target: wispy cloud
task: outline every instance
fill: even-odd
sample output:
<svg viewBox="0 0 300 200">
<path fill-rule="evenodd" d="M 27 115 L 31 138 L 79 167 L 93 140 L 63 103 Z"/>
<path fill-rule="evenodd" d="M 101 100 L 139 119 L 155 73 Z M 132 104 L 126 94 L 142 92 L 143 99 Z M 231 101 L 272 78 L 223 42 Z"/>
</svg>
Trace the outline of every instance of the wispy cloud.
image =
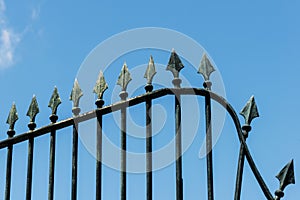
<svg viewBox="0 0 300 200">
<path fill-rule="evenodd" d="M 11 27 L 9 27 L 8 22 L 7 23 L 5 12 L 6 8 L 4 0 L 0 0 L 0 69 L 6 68 L 10 66 L 14 63 L 14 54 L 16 46 L 19 42 L 20 40 L 20 36 L 13 31 Z"/>
<path fill-rule="evenodd" d="M 31 19 L 34 20 L 38 19 L 40 14 L 40 5 L 32 9 L 31 15 Z"/>
</svg>

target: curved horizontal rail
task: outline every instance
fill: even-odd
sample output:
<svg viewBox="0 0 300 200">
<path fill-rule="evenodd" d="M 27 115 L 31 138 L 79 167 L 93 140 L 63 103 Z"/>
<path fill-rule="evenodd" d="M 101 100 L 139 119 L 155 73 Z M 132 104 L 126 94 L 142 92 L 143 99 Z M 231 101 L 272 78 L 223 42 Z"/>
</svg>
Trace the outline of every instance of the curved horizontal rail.
<svg viewBox="0 0 300 200">
<path fill-rule="evenodd" d="M 211 91 L 205 89 L 199 88 L 164 88 L 162 89 L 156 90 L 139 96 L 115 103 L 80 115 L 60 121 L 56 123 L 52 124 L 36 129 L 32 131 L 23 133 L 12 138 L 9 138 L 0 142 L 0 149 L 4 148 L 8 146 L 28 140 L 29 138 L 36 137 L 49 133 L 52 130 L 58 130 L 70 126 L 74 124 L 74 119 L 78 123 L 89 120 L 96 117 L 96 114 L 104 115 L 110 113 L 117 111 L 124 107 L 130 107 L 144 102 L 148 99 L 154 99 L 162 97 L 168 95 L 189 95 L 208 96 L 217 102 L 224 107 L 231 117 L 234 123 L 240 142 L 244 147 L 246 157 L 250 167 L 260 186 L 265 196 L 269 200 L 274 200 L 272 195 L 259 172 L 250 153 L 249 149 L 245 141 L 237 114 L 231 105 L 222 97 Z"/>
</svg>

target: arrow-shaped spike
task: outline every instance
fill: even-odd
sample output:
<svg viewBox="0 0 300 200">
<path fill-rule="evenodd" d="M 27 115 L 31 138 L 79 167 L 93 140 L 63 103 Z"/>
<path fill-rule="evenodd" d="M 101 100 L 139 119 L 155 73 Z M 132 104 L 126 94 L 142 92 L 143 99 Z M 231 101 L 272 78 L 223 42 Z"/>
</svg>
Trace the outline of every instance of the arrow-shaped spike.
<svg viewBox="0 0 300 200">
<path fill-rule="evenodd" d="M 248 101 L 245 106 L 240 113 L 245 119 L 245 124 L 250 125 L 252 120 L 257 117 L 259 117 L 259 115 L 256 103 L 255 102 L 254 96 L 251 96 L 251 97 Z"/>
<path fill-rule="evenodd" d="M 152 56 L 150 56 L 150 59 L 145 73 L 144 78 L 148 79 L 147 80 L 147 84 L 152 84 L 152 81 L 155 74 L 157 73 L 155 67 L 154 61 Z"/>
<path fill-rule="evenodd" d="M 179 57 L 176 53 L 174 49 L 173 49 L 171 53 L 171 54 L 166 70 L 171 71 L 174 77 L 175 78 L 179 78 L 179 73 L 182 68 L 184 68 L 184 66 L 181 61 Z"/>
<path fill-rule="evenodd" d="M 10 127 L 8 128 L 11 130 L 15 129 L 14 128 L 15 123 L 19 118 L 18 119 L 18 114 L 17 112 L 15 103 L 13 103 L 9 113 L 9 115 L 7 119 L 7 122 L 5 123 L 9 124 Z"/>
<path fill-rule="evenodd" d="M 52 114 L 55 115 L 56 115 L 57 109 L 57 107 L 61 104 L 61 100 L 59 96 L 57 88 L 55 87 L 52 95 L 49 102 L 48 107 L 50 107 L 52 110 Z"/>
<path fill-rule="evenodd" d="M 293 160 L 291 160 L 279 173 L 276 177 L 280 182 L 280 190 L 282 190 L 283 191 L 287 185 L 291 184 L 295 184 L 294 169 Z"/>
<path fill-rule="evenodd" d="M 102 71 L 100 69 L 99 75 L 93 90 L 93 91 L 96 95 L 97 93 L 98 99 L 102 99 L 104 91 L 108 89 L 108 86 L 106 82 Z"/>
<path fill-rule="evenodd" d="M 202 74 L 206 82 L 207 81 L 208 81 L 211 74 L 211 73 L 215 71 L 215 69 L 208 58 L 207 59 L 207 55 L 204 53 L 202 58 L 200 64 L 198 71 L 199 74 Z"/>
<path fill-rule="evenodd" d="M 36 115 L 39 113 L 39 109 L 38 105 L 35 94 L 33 97 L 30 105 L 26 115 L 30 117 L 30 122 L 34 122 L 35 120 Z"/>
<path fill-rule="evenodd" d="M 80 99 L 83 95 L 83 93 L 80 87 L 77 79 L 75 79 L 72 90 L 70 96 L 69 100 L 70 99 L 72 102 L 73 100 L 73 107 L 78 107 L 79 105 L 79 101 Z"/>
<path fill-rule="evenodd" d="M 121 86 L 122 90 L 122 91 L 126 91 L 126 90 L 128 83 L 133 79 L 131 79 L 129 71 L 127 66 L 125 62 L 122 68 L 121 72 L 118 78 L 117 84 Z"/>
</svg>

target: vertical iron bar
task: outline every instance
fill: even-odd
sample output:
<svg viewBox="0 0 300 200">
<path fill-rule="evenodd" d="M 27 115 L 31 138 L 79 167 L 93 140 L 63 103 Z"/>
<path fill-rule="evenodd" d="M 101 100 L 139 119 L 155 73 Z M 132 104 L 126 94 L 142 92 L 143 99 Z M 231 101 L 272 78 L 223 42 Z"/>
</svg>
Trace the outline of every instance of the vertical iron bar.
<svg viewBox="0 0 300 200">
<path fill-rule="evenodd" d="M 96 169 L 96 200 L 101 200 L 102 190 L 102 114 L 98 112 L 96 112 L 98 122 L 97 125 L 97 134 L 96 138 L 97 142 L 97 152 Z M 96 103 L 95 103 L 97 106 L 97 108 L 102 108 L 103 104 L 104 106 L 104 101 L 101 99 L 97 99 Z"/>
<path fill-rule="evenodd" d="M 183 187 L 182 168 L 182 143 L 181 124 L 181 97 L 179 94 L 175 94 L 175 129 L 176 145 L 175 149 L 176 157 L 176 200 L 183 200 Z M 174 78 L 172 82 L 175 87 L 176 88 L 180 88 L 180 85 L 182 81 L 178 78 Z"/>
<path fill-rule="evenodd" d="M 48 196 L 48 200 L 53 200 L 54 198 L 54 178 L 55 160 L 55 152 L 56 134 L 56 130 L 51 130 L 50 141 L 50 148 L 49 165 L 49 181 Z M 55 115 L 51 115 L 50 118 L 51 122 L 54 123 L 57 121 L 58 117 Z"/>
<path fill-rule="evenodd" d="M 30 200 L 31 199 L 32 185 L 32 179 L 33 157 L 34 143 L 34 139 L 32 136 L 28 141 L 28 156 L 27 171 L 27 175 L 26 192 L 26 200 Z M 34 122 L 30 122 L 28 125 L 30 131 L 33 131 L 35 129 L 36 125 Z"/>
<path fill-rule="evenodd" d="M 152 105 L 152 101 L 151 99 L 147 99 L 146 102 L 146 175 L 147 187 L 147 200 L 152 200 L 152 108 L 151 110 Z M 153 86 L 149 84 L 145 86 L 145 88 L 146 92 L 150 92 L 153 90 Z"/>
<path fill-rule="evenodd" d="M 72 200 L 76 200 L 77 198 L 77 172 L 78 154 L 78 134 L 76 125 L 74 123 L 73 128 L 73 139 L 72 156 L 72 191 L 71 198 Z"/>
<path fill-rule="evenodd" d="M 11 186 L 11 176 L 12 162 L 13 146 L 14 145 L 9 145 L 7 149 L 7 160 L 6 175 L 6 179 L 5 196 L 5 200 L 10 200 Z M 9 130 L 7 133 L 9 137 L 7 138 L 12 138 L 14 136 L 15 132 L 14 130 Z"/>
<path fill-rule="evenodd" d="M 236 184 L 234 200 L 240 200 L 242 185 L 243 174 L 244 166 L 245 154 L 244 147 L 241 143 L 240 148 L 238 164 L 237 175 L 236 180 Z M 248 125 L 244 125 L 242 128 L 244 137 L 246 142 L 246 140 L 248 136 L 249 131 L 251 130 L 251 126 Z"/>
<path fill-rule="evenodd" d="M 126 200 L 126 160 L 126 120 L 126 106 L 125 106 L 121 108 L 121 175 L 120 179 L 121 185 L 121 200 Z M 121 100 L 126 100 L 128 93 L 124 91 L 123 90 L 120 94 Z"/>
<path fill-rule="evenodd" d="M 78 137 L 77 126 L 75 123 L 73 126 L 73 138 L 72 155 L 72 191 L 71 198 L 72 200 L 76 200 L 77 198 L 77 172 L 78 154 Z"/>
<path fill-rule="evenodd" d="M 178 200 L 182 200 L 183 198 L 183 188 L 182 169 L 182 145 L 181 126 L 181 102 L 180 95 L 176 95 L 175 98 L 175 109 L 176 127 L 176 159 L 177 157 L 176 164 L 176 179 L 177 191 L 177 195 L 176 199 Z"/>
<path fill-rule="evenodd" d="M 31 199 L 32 185 L 32 179 L 33 157 L 34 143 L 34 139 L 32 136 L 30 139 L 29 137 L 28 150 L 28 161 L 27 174 L 27 178 L 26 195 L 26 200 L 30 200 Z"/>
<path fill-rule="evenodd" d="M 236 180 L 236 186 L 234 200 L 240 200 L 241 191 L 242 183 L 243 174 L 244 166 L 244 161 L 245 157 L 244 150 L 244 146 L 241 144 L 240 148 L 238 164 L 238 168 Z"/>
<path fill-rule="evenodd" d="M 207 171 L 207 180 L 208 196 L 208 200 L 213 200 L 214 198 L 213 179 L 213 164 L 212 145 L 212 132 L 211 113 L 211 99 L 209 95 L 209 94 L 205 96 L 205 105 L 206 125 L 206 143 Z M 211 90 L 211 85 L 212 85 L 210 81 L 205 81 L 204 86 L 207 90 Z"/>
<path fill-rule="evenodd" d="M 75 118 L 74 118 L 73 133 L 72 155 L 72 179 L 71 194 L 71 198 L 72 200 L 76 200 L 77 198 L 77 175 L 78 157 L 78 130 L 77 132 L 78 127 L 78 123 L 77 123 Z M 76 107 L 75 106 L 72 110 L 74 117 L 75 117 L 80 113 L 80 108 Z"/>
<path fill-rule="evenodd" d="M 13 146 L 11 145 L 8 146 L 7 157 L 7 161 L 6 178 L 6 187 L 5 196 L 5 200 L 9 200 L 10 198 L 11 181 L 11 174 L 12 162 L 12 158 Z"/>
</svg>

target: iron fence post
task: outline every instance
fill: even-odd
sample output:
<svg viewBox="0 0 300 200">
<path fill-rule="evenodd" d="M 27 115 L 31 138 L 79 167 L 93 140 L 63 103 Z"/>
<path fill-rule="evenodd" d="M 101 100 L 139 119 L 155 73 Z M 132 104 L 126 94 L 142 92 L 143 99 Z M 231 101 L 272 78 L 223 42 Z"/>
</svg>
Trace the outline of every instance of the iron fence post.
<svg viewBox="0 0 300 200">
<path fill-rule="evenodd" d="M 48 198 L 49 200 L 53 200 L 54 198 L 54 183 L 55 157 L 56 136 L 56 129 L 52 129 L 51 131 L 50 138 L 50 146 L 49 165 L 49 179 Z M 58 116 L 56 115 L 58 106 L 61 104 L 61 100 L 59 96 L 57 88 L 55 87 L 52 95 L 49 102 L 48 107 L 51 108 L 52 112 L 51 116 L 49 118 L 52 124 L 55 124 L 58 119 Z"/>
<path fill-rule="evenodd" d="M 81 110 L 79 107 L 79 101 L 80 99 L 83 95 L 82 90 L 81 90 L 77 79 L 75 79 L 72 90 L 70 96 L 69 100 L 73 101 L 73 105 L 72 112 L 74 117 L 73 120 L 73 133 L 72 138 L 73 136 L 72 147 L 72 179 L 71 194 L 71 198 L 72 200 L 76 200 L 77 198 L 77 176 L 78 156 L 78 125 L 77 118 L 76 118 L 79 114 Z"/>
<path fill-rule="evenodd" d="M 127 152 L 126 129 L 127 129 L 126 124 L 126 111 L 127 105 L 125 105 L 121 107 L 121 142 L 120 140 L 121 148 L 121 174 L 120 178 L 121 186 L 121 191 L 120 196 L 121 194 L 121 200 L 126 200 L 126 195 L 127 197 L 126 190 L 126 174 L 127 174 L 126 170 L 127 164 L 127 160 L 126 156 Z M 125 62 L 122 68 L 121 72 L 118 78 L 117 84 L 121 86 L 122 91 L 119 94 L 121 101 L 125 101 L 128 96 L 128 94 L 126 91 L 128 83 L 132 80 L 127 66 Z"/>
<path fill-rule="evenodd" d="M 10 200 L 11 181 L 11 176 L 12 162 L 13 146 L 14 145 L 9 145 L 7 148 L 7 159 L 6 174 L 6 178 L 5 195 L 5 200 Z M 14 136 L 12 135 L 16 134 L 12 131 L 7 134 L 9 134 L 9 138 Z M 13 136 L 10 136 L 11 135 Z"/>
<path fill-rule="evenodd" d="M 33 160 L 34 142 L 34 138 L 32 135 L 28 140 L 28 154 L 27 173 L 26 194 L 26 200 L 30 200 L 31 199 L 32 187 L 32 176 Z M 26 115 L 30 117 L 30 122 L 28 125 L 29 130 L 32 131 L 36 128 L 35 118 L 36 116 L 39 112 L 39 110 L 36 98 L 37 97 L 33 96 L 30 106 Z"/>
<path fill-rule="evenodd" d="M 176 168 L 176 199 L 178 200 L 182 200 L 183 198 L 183 189 L 182 168 L 182 145 L 181 124 L 181 98 L 179 93 L 175 93 L 175 137 L 176 142 L 175 146 Z M 179 77 L 179 73 L 184 67 L 179 57 L 173 48 L 171 54 L 166 70 L 167 70 L 172 72 L 174 78 L 172 81 L 174 88 L 179 89 L 182 81 Z"/>
<path fill-rule="evenodd" d="M 146 195 L 146 199 L 148 200 L 152 200 L 153 197 L 152 192 L 153 194 L 152 183 L 153 179 L 152 174 L 152 99 L 147 97 L 146 102 L 146 189 L 147 187 Z M 146 94 L 147 93 L 149 93 L 153 91 L 153 87 L 152 82 L 153 78 L 156 73 L 153 57 L 151 56 L 145 73 L 143 77 L 147 79 L 147 83 L 145 87 Z"/>
<path fill-rule="evenodd" d="M 106 82 L 102 71 L 100 71 L 98 78 L 94 87 L 93 92 L 98 95 L 96 96 L 98 97 L 95 103 L 97 107 L 96 114 L 97 119 L 97 123 L 96 148 L 97 153 L 96 162 L 96 200 L 101 200 L 102 192 L 102 142 L 102 113 L 99 113 L 98 110 L 99 109 L 103 107 L 104 103 L 103 97 L 103 93 L 107 90 L 108 86 Z"/>
<path fill-rule="evenodd" d="M 13 144 L 9 144 L 7 148 L 7 156 L 6 177 L 5 196 L 5 200 L 10 200 L 11 186 L 11 178 L 12 160 L 13 148 Z M 14 128 L 15 124 L 18 119 L 18 116 L 15 103 L 13 103 L 8 116 L 6 123 L 9 124 L 9 129 L 7 132 L 8 138 L 13 138 L 14 134 L 15 136 L 15 132 Z"/>
<path fill-rule="evenodd" d="M 208 200 L 213 200 L 214 198 L 213 176 L 213 163 L 212 144 L 212 132 L 211 113 L 211 100 L 209 94 L 205 96 L 205 105 L 206 125 L 206 147 L 207 173 L 207 180 L 208 196 Z M 209 81 L 205 81 L 204 86 L 207 90 L 211 90 L 211 85 L 213 84 Z"/>
<path fill-rule="evenodd" d="M 212 133 L 211 112 L 211 100 L 210 93 L 208 93 L 205 97 L 205 106 L 206 126 L 206 150 L 207 170 L 207 184 L 208 200 L 213 200 L 214 198 L 213 177 L 213 161 L 212 140 Z M 210 76 L 215 70 L 213 66 L 205 53 L 204 53 L 202 57 L 198 71 L 198 73 L 203 75 L 205 81 L 203 84 L 204 88 L 208 91 L 211 91 L 212 82 L 210 80 Z"/>
</svg>

